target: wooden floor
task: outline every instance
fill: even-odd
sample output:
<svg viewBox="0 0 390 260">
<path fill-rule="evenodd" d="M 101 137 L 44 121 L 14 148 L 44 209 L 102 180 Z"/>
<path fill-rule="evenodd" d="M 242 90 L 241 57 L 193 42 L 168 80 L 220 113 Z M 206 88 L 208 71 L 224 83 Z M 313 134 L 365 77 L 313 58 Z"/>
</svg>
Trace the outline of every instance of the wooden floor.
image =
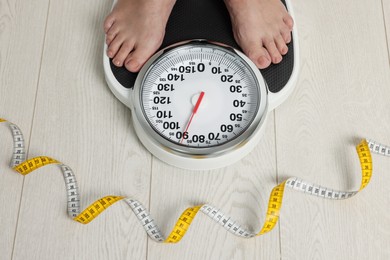
<svg viewBox="0 0 390 260">
<path fill-rule="evenodd" d="M 292 0 L 299 37 L 301 68 L 296 88 L 287 101 L 272 113 L 263 139 L 251 154 L 232 166 L 214 171 L 192 172 L 168 166 L 152 156 L 140 143 L 134 134 L 130 111 L 115 98 L 105 83 L 102 65 L 103 34 L 101 24 L 111 5 L 110 0 L 0 0 L 0 116 L 18 124 L 24 132 L 29 157 L 44 155 L 53 157 L 71 166 L 76 173 L 84 207 L 98 198 L 110 194 L 129 196 L 140 200 L 151 212 L 164 234 L 168 234 L 181 212 L 187 207 L 202 203 L 213 204 L 254 230 L 259 230 L 264 219 L 269 192 L 275 184 L 293 175 L 334 189 L 351 190 L 359 188 L 360 176 L 359 165 L 354 147 L 361 138 L 370 138 L 390 145 L 390 79 L 389 56 L 390 30 L 390 0 L 326 0 Z M 149 239 L 136 218 L 125 203 L 117 203 L 86 227 L 67 218 L 65 188 L 61 174 L 56 166 L 48 166 L 24 178 L 8 168 L 12 148 L 12 139 L 7 128 L 0 124 L 1 147 L 0 154 L 0 259 L 327 259 L 390 259 L 390 174 L 390 158 L 373 155 L 374 175 L 369 187 L 354 198 L 342 201 L 322 200 L 291 191 L 286 192 L 280 222 L 270 234 L 247 240 L 233 236 L 201 213 L 197 217 L 184 239 L 177 245 L 158 244 Z"/>
</svg>

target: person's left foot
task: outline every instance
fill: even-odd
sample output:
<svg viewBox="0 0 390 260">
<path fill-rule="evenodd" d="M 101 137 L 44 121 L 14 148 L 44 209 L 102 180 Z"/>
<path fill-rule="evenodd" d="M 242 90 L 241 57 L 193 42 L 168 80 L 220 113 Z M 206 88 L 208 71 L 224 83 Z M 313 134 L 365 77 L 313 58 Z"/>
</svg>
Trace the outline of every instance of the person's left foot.
<svg viewBox="0 0 390 260">
<path fill-rule="evenodd" d="M 230 15 L 235 39 L 247 56 L 255 63 L 258 68 L 262 69 L 268 67 L 271 63 L 275 64 L 281 62 L 282 58 L 288 51 L 287 45 L 291 40 L 291 33 L 293 26 L 293 20 L 280 0 L 224 0 Z"/>
</svg>

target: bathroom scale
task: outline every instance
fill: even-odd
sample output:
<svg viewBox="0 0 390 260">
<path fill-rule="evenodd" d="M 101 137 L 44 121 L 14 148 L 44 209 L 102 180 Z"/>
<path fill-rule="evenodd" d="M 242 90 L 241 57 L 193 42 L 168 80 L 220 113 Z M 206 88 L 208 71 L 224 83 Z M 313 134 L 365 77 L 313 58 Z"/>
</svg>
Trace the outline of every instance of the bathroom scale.
<svg viewBox="0 0 390 260">
<path fill-rule="evenodd" d="M 224 167 L 238 161 L 248 154 L 258 143 L 264 131 L 267 115 L 287 98 L 293 90 L 297 79 L 299 60 L 296 28 L 292 32 L 292 40 L 288 45 L 289 50 L 279 64 L 271 64 L 268 68 L 259 70 L 251 60 L 242 52 L 234 39 L 229 15 L 223 0 L 177 0 L 167 23 L 165 37 L 160 48 L 146 63 L 137 74 L 130 72 L 124 67 L 116 67 L 106 53 L 106 44 L 104 49 L 103 58 L 105 77 L 110 89 L 117 98 L 130 109 L 135 132 L 142 143 L 152 154 L 161 160 L 176 167 L 194 170 L 205 170 Z M 289 0 L 282 0 L 290 14 L 294 18 Z"/>
</svg>

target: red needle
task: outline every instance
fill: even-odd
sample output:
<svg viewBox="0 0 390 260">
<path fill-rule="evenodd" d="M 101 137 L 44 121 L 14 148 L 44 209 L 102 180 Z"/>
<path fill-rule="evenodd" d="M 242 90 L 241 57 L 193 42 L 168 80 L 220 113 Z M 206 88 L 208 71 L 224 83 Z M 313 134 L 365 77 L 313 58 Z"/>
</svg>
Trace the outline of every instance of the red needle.
<svg viewBox="0 0 390 260">
<path fill-rule="evenodd" d="M 181 143 L 183 142 L 184 138 L 184 132 L 185 134 L 188 130 L 191 124 L 193 118 L 199 107 L 202 100 L 204 96 L 205 92 L 202 91 L 200 94 L 194 107 L 189 120 L 187 125 L 183 133 L 183 136 L 180 142 Z"/>
</svg>

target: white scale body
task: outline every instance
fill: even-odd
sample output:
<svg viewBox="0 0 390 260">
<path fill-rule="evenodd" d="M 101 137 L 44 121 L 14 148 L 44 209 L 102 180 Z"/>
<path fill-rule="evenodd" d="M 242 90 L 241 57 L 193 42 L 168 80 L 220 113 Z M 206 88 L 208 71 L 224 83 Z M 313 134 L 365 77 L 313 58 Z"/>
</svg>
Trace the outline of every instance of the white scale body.
<svg viewBox="0 0 390 260">
<path fill-rule="evenodd" d="M 295 85 L 298 72 L 299 57 L 296 30 L 293 30 L 294 46 L 294 68 L 290 79 L 284 88 L 277 93 L 270 93 L 260 72 L 253 62 L 244 54 L 232 48 L 210 43 L 205 40 L 196 40 L 184 42 L 164 49 L 152 56 L 139 72 L 133 88 L 124 88 L 114 76 L 110 66 L 110 61 L 106 54 L 105 45 L 103 58 L 106 80 L 111 90 L 117 98 L 131 110 L 135 131 L 143 145 L 154 155 L 161 160 L 177 167 L 194 170 L 205 170 L 224 167 L 238 161 L 251 152 L 258 143 L 263 133 L 269 112 L 282 103 L 291 93 Z M 290 6 L 289 13 L 293 12 Z"/>
</svg>

